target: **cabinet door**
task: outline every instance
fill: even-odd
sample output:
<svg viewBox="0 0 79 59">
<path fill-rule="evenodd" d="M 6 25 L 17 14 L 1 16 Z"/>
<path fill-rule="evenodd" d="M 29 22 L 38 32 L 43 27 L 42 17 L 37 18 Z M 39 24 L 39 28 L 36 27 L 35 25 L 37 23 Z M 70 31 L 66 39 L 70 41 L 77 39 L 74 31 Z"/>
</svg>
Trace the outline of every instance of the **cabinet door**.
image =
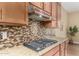
<svg viewBox="0 0 79 59">
<path fill-rule="evenodd" d="M 51 14 L 51 12 L 52 8 L 51 10 L 52 4 L 51 2 L 44 2 L 44 10 L 47 11 L 50 16 Z"/>
<path fill-rule="evenodd" d="M 52 2 L 52 15 L 53 19 L 51 20 L 57 20 L 57 3 L 56 2 Z"/>
<path fill-rule="evenodd" d="M 0 23 L 2 20 L 2 8 L 0 8 Z"/>
<path fill-rule="evenodd" d="M 64 42 L 61 44 L 61 56 L 67 56 L 67 52 L 68 40 Z"/>
<path fill-rule="evenodd" d="M 43 9 L 43 3 L 41 2 L 31 2 L 32 5 L 33 3 L 33 5 Z"/>
<path fill-rule="evenodd" d="M 28 8 L 29 4 L 30 3 L 26 2 L 26 9 L 24 10 L 26 10 L 24 14 L 25 15 L 24 18 L 25 16 L 24 20 L 26 25 L 28 25 Z"/>
<path fill-rule="evenodd" d="M 54 55 L 52 56 L 59 56 L 59 51 Z"/>
<path fill-rule="evenodd" d="M 68 41 L 69 43 L 68 39 L 65 43 L 66 44 L 65 49 L 65 54 L 67 57 L 68 47 Z"/>
<path fill-rule="evenodd" d="M 43 23 L 44 26 L 50 28 L 54 28 L 58 27 L 58 20 L 62 19 L 61 18 L 61 5 L 59 3 L 55 2 L 53 2 L 52 5 L 52 13 L 51 11 L 52 15 L 52 21 L 48 21 Z M 46 7 L 46 6 L 45 5 L 45 7 Z M 48 7 L 48 9 L 49 9 L 49 8 Z"/>
<path fill-rule="evenodd" d="M 57 3 L 57 20 L 61 20 L 61 4 L 59 3 Z"/>
<path fill-rule="evenodd" d="M 53 2 L 52 5 L 52 18 L 53 16 L 52 22 L 51 20 L 52 26 L 50 26 L 54 28 L 58 27 L 58 20 L 61 20 L 61 5 L 59 3 L 55 2 Z"/>
<path fill-rule="evenodd" d="M 65 56 L 65 43 L 64 41 L 61 45 L 61 56 Z"/>
<path fill-rule="evenodd" d="M 19 3 L 17 2 L 9 2 L 11 3 L 7 2 L 5 3 L 3 3 L 2 12 L 2 21 L 7 23 L 11 23 L 22 24 L 26 24 L 25 18 L 26 14 L 25 15 L 26 11 L 26 7 L 24 2 Z"/>
<path fill-rule="evenodd" d="M 56 52 L 59 52 L 59 46 L 56 47 L 50 50 L 44 54 L 42 55 L 45 56 L 53 56 L 57 53 L 58 56 L 60 54 Z"/>
<path fill-rule="evenodd" d="M 2 20 L 2 3 L 0 1 L 0 23 Z"/>
</svg>

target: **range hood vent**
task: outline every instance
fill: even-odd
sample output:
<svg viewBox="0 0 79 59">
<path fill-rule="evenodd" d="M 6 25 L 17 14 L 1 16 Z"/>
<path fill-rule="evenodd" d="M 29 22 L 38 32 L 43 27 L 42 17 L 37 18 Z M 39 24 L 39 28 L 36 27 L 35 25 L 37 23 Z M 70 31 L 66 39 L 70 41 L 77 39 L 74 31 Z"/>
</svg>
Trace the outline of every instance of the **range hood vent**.
<svg viewBox="0 0 79 59">
<path fill-rule="evenodd" d="M 45 11 L 35 6 L 31 5 L 28 7 L 29 13 L 29 19 L 31 19 L 37 21 L 51 21 L 52 19 L 52 17 L 47 14 L 46 13 Z"/>
</svg>

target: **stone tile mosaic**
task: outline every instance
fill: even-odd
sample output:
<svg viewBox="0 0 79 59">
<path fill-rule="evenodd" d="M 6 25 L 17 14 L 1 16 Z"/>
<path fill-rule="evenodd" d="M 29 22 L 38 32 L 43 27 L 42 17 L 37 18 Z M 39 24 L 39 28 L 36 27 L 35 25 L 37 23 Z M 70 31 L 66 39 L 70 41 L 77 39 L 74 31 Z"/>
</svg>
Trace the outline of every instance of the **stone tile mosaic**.
<svg viewBox="0 0 79 59">
<path fill-rule="evenodd" d="M 49 31 L 51 30 L 50 29 L 46 30 L 48 28 L 44 28 L 40 23 L 40 22 L 33 21 L 29 21 L 29 25 L 27 26 L 18 27 L 14 26 L 0 26 L 0 31 L 6 31 L 7 33 L 7 38 L 5 39 L 0 39 L 0 49 L 9 48 L 23 44 L 25 42 L 29 43 L 30 42 L 34 40 L 36 40 L 40 38 L 45 38 L 45 33 L 47 36 L 46 32 Z M 50 32 L 50 33 L 51 33 L 52 32 Z M 49 34 L 48 33 L 48 35 L 49 35 Z"/>
</svg>

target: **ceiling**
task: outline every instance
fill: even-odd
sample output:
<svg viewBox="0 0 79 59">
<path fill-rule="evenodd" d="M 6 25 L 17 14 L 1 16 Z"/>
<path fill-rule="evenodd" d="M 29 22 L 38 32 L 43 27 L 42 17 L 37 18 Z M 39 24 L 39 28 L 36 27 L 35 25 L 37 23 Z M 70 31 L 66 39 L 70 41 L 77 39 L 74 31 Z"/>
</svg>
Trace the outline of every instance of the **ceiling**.
<svg viewBox="0 0 79 59">
<path fill-rule="evenodd" d="M 61 3 L 65 10 L 67 10 L 69 12 L 74 12 L 79 11 L 79 2 L 63 2 Z"/>
</svg>

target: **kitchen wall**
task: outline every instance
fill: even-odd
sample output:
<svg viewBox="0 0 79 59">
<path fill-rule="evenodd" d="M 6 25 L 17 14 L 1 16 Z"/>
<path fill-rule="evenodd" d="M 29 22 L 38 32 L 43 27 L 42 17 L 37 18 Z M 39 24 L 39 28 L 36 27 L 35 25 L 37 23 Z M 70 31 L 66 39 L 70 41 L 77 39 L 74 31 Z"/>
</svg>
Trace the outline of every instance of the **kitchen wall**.
<svg viewBox="0 0 79 59">
<path fill-rule="evenodd" d="M 54 38 L 52 37 L 56 35 L 58 37 L 66 37 L 67 22 L 67 13 L 62 7 L 61 9 L 61 18 L 58 22 L 58 27 L 54 29 L 55 28 L 46 28 L 41 25 L 40 22 L 35 21 L 31 20 L 29 21 L 29 25 L 27 26 L 18 27 L 10 26 L 0 26 L 0 31 L 3 32 L 7 32 L 7 38 L 3 39 L 1 37 L 0 42 L 0 49 L 9 48 L 14 47 L 12 46 L 17 46 L 23 44 L 25 42 L 29 43 L 30 42 L 34 40 L 36 40 L 40 38 Z"/>
<path fill-rule="evenodd" d="M 68 21 L 68 13 L 62 6 L 61 8 L 61 18 L 58 22 L 58 27 L 59 28 L 55 29 L 55 33 L 57 37 L 67 37 L 66 33 L 67 34 Z"/>
<path fill-rule="evenodd" d="M 79 10 L 78 12 L 74 12 L 69 14 L 69 18 L 68 23 L 69 21 L 69 26 L 74 26 L 75 24 L 78 28 L 79 26 Z M 74 38 L 73 37 L 74 42 L 79 42 L 79 31 Z"/>
<path fill-rule="evenodd" d="M 62 6 L 61 8 L 61 19 L 59 19 L 58 23 L 58 27 L 56 28 L 46 28 L 45 30 L 46 32 L 50 32 L 54 34 L 51 35 L 45 35 L 45 37 L 52 38 L 52 35 L 54 36 L 55 35 L 57 37 L 67 37 L 67 33 L 68 23 L 68 13 Z"/>
</svg>

